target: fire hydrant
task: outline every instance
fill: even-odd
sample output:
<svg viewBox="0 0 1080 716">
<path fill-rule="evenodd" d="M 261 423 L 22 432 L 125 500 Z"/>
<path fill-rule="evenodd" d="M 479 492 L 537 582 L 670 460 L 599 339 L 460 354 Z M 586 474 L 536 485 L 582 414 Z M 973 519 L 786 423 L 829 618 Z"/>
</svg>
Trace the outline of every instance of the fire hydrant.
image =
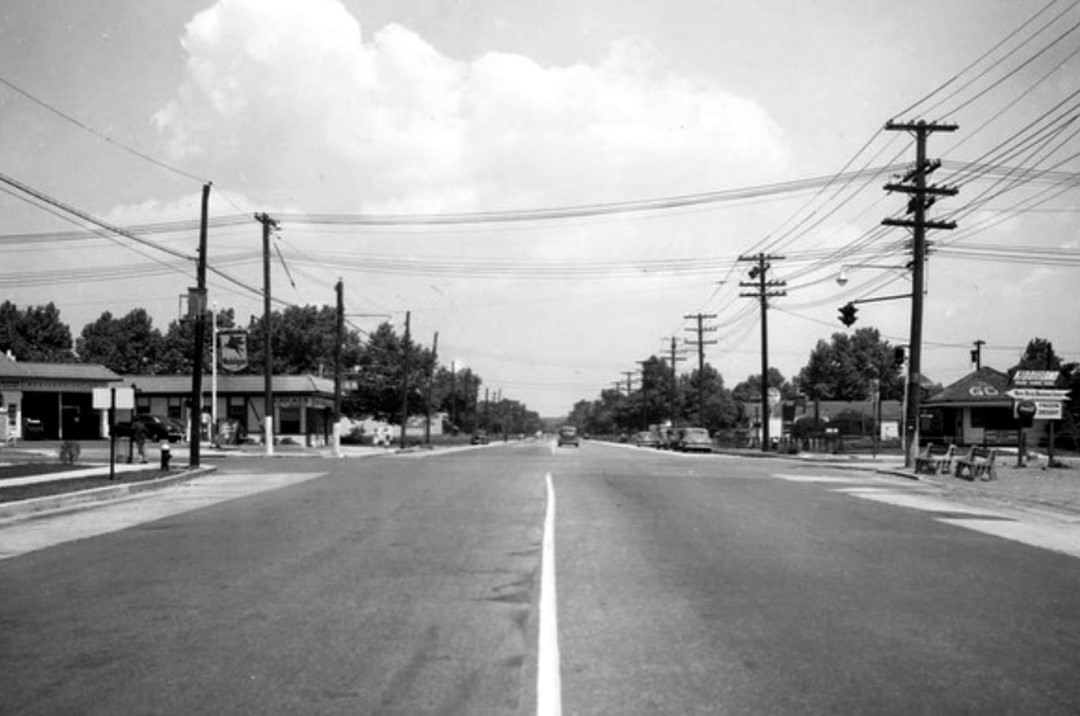
<svg viewBox="0 0 1080 716">
<path fill-rule="evenodd" d="M 163 470 L 168 470 L 171 457 L 171 450 L 169 442 L 167 440 L 161 442 L 160 449 L 160 468 Z"/>
</svg>

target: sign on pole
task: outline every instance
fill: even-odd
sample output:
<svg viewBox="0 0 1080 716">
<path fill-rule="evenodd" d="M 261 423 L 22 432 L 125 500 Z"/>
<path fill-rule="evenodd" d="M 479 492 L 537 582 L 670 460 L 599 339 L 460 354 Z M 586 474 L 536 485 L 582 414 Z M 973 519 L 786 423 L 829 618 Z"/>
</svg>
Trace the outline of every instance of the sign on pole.
<svg viewBox="0 0 1080 716">
<path fill-rule="evenodd" d="M 238 372 L 248 367 L 247 330 L 219 330 L 218 334 L 220 343 L 219 350 L 220 361 L 222 369 L 232 372 Z"/>
</svg>

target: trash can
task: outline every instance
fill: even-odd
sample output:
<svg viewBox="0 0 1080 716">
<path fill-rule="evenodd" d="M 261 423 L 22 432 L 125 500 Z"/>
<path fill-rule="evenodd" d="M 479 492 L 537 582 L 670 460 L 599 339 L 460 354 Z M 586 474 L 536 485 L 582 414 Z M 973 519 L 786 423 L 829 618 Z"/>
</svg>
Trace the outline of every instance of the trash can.
<svg viewBox="0 0 1080 716">
<path fill-rule="evenodd" d="M 168 470 L 171 457 L 171 448 L 169 443 L 167 440 L 161 442 L 160 449 L 160 466 L 162 470 Z"/>
</svg>

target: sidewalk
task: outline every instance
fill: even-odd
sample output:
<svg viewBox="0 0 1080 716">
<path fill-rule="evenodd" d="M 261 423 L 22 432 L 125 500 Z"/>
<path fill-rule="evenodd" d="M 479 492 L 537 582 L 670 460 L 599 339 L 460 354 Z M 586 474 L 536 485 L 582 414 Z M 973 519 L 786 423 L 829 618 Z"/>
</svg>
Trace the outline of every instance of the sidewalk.
<svg viewBox="0 0 1080 716">
<path fill-rule="evenodd" d="M 1080 520 L 1080 457 L 1057 458 L 1065 467 L 1048 468 L 1046 455 L 1030 454 L 1026 466 L 1018 468 L 1015 452 L 1000 453 L 995 463 L 995 479 L 974 481 L 947 474 L 936 475 L 916 474 L 912 468 L 905 468 L 903 457 L 895 455 L 883 455 L 874 460 L 868 455 L 853 455 L 843 456 L 817 455 L 779 456 L 817 464 L 825 464 L 842 469 L 869 470 L 920 481 L 939 490 L 950 499 L 983 506 L 1004 505 L 1055 514 L 1067 520 Z"/>
</svg>

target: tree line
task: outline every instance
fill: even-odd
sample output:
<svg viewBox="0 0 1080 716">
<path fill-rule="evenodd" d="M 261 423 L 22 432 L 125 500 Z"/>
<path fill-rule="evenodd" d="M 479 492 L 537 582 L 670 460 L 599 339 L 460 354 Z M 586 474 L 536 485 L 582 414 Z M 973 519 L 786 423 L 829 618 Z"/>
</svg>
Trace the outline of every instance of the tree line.
<svg viewBox="0 0 1080 716">
<path fill-rule="evenodd" d="M 565 420 L 590 434 L 626 434 L 668 421 L 677 426 L 693 425 L 707 428 L 713 432 L 748 428 L 761 420 L 761 375 L 752 375 L 729 389 L 719 371 L 706 361 L 701 368 L 676 376 L 669 361 L 655 355 L 642 362 L 635 387 L 627 393 L 622 387 L 602 390 L 597 398 L 578 400 Z M 770 368 L 766 388 L 777 388 L 783 401 L 822 400 L 850 402 L 870 400 L 876 386 L 880 400 L 902 400 L 905 386 L 903 348 L 885 341 L 876 328 L 866 327 L 850 332 L 835 332 L 828 341 L 819 340 L 808 356 L 807 364 L 790 381 L 776 368 Z M 1018 362 L 1006 371 L 1010 374 L 1019 369 L 1055 370 L 1060 372 L 1059 386 L 1071 389 L 1063 429 L 1076 432 L 1080 421 L 1080 363 L 1062 361 L 1046 338 L 1034 338 L 1028 344 Z M 944 388 L 940 383 L 925 382 L 920 389 L 923 400 Z"/>
<path fill-rule="evenodd" d="M 367 416 L 400 423 L 407 361 L 409 413 L 446 412 L 454 429 L 469 431 L 482 428 L 495 432 L 530 433 L 542 427 L 540 416 L 516 400 L 482 398 L 483 379 L 468 367 L 457 370 L 440 364 L 432 350 L 398 334 L 388 321 L 366 336 L 349 327 L 342 336 L 341 357 L 343 380 L 343 413 L 354 417 Z M 10 351 L 20 362 L 76 362 L 100 364 L 121 375 L 189 375 L 193 372 L 194 322 L 174 319 L 162 333 L 146 310 L 139 307 L 120 317 L 106 311 L 74 337 L 54 304 L 21 308 L 9 301 L 0 304 L 0 353 Z M 316 375 L 331 378 L 335 375 L 336 310 L 330 306 L 290 306 L 270 314 L 272 371 L 277 375 Z M 247 324 L 248 367 L 238 373 L 262 374 L 265 361 L 264 317 L 252 315 Z M 216 319 L 218 330 L 239 328 L 234 308 L 217 310 Z M 212 349 L 209 337 L 204 346 L 203 366 L 212 366 Z"/>
</svg>

